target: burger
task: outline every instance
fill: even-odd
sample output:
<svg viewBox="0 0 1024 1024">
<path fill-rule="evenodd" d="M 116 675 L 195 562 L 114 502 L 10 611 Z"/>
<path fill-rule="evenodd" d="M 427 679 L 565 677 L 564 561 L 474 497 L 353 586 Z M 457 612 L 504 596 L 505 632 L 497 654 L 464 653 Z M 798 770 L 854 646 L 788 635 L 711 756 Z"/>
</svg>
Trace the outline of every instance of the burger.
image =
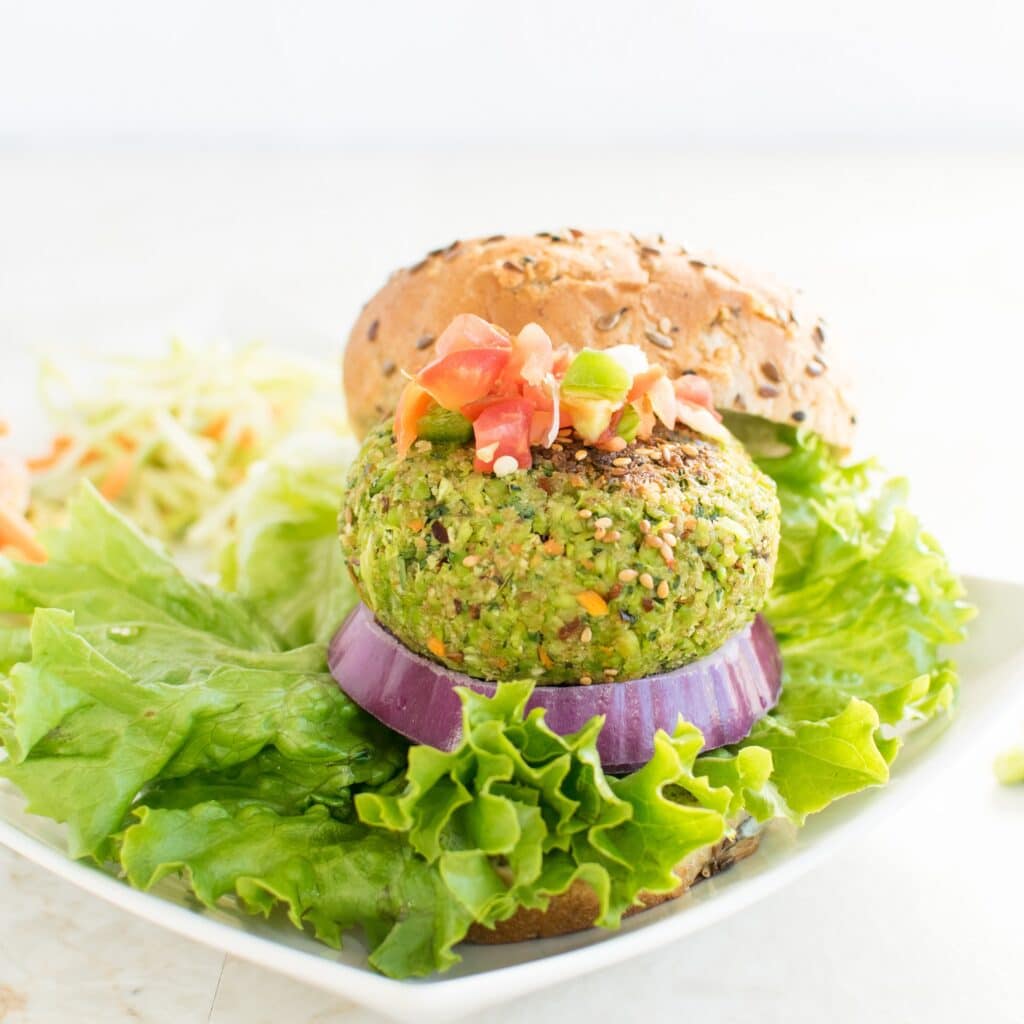
<svg viewBox="0 0 1024 1024">
<path fill-rule="evenodd" d="M 91 858 L 143 890 L 176 873 L 200 903 L 266 915 L 276 907 L 331 946 L 359 928 L 372 967 L 395 979 L 429 975 L 458 963 L 460 942 L 511 942 L 619 922 L 752 854 L 779 819 L 798 824 L 840 799 L 886 783 L 906 730 L 954 708 L 959 678 L 945 647 L 961 640 L 972 610 L 940 549 L 907 507 L 904 484 L 848 457 L 855 421 L 830 333 L 802 298 L 655 238 L 571 231 L 456 243 L 395 274 L 360 314 L 345 354 L 345 389 L 360 451 L 335 430 L 296 433 L 255 461 L 250 422 L 276 419 L 290 385 L 254 394 L 238 364 L 220 364 L 208 395 L 195 363 L 159 360 L 145 378 L 95 402 L 103 432 L 60 437 L 41 465 L 72 481 L 88 466 L 102 491 L 79 479 L 56 527 L 33 536 L 24 466 L 0 480 L 0 552 L 0 774 L 22 791 L 29 811 L 65 824 L 70 855 Z M 218 490 L 179 463 L 180 450 L 218 456 L 227 502 L 209 513 L 224 531 L 219 585 L 193 579 L 121 509 L 175 525 Z M 155 390 L 172 394 L 182 425 L 144 399 Z M 114 505 L 131 471 L 141 490 Z M 253 462 L 240 489 L 229 492 L 236 471 Z"/>
<path fill-rule="evenodd" d="M 362 310 L 344 353 L 344 381 L 351 421 L 364 443 L 351 470 L 339 522 L 342 551 L 361 600 L 330 646 L 332 668 L 345 693 L 390 728 L 417 743 L 451 751 L 463 735 L 457 687 L 491 695 L 506 680 L 530 680 L 529 707 L 543 707 L 548 725 L 566 735 L 603 715 L 598 747 L 603 769 L 612 774 L 633 771 L 652 758 L 656 730 L 671 731 L 680 718 L 700 728 L 705 751 L 739 743 L 780 698 L 783 658 L 763 611 L 772 588 L 780 546 L 780 505 L 775 481 L 758 467 L 747 446 L 771 423 L 813 432 L 837 452 L 849 449 L 856 420 L 822 320 L 798 295 L 760 282 L 661 239 L 576 230 L 521 237 L 496 236 L 452 244 L 393 276 Z M 472 929 L 476 941 L 512 941 L 573 931 L 595 923 L 598 897 L 579 880 L 543 908 L 521 909 L 493 927 Z M 678 867 L 675 892 L 641 895 L 637 909 L 677 896 L 697 881 L 754 852 L 760 833 L 743 813 L 725 840 L 690 854 Z"/>
</svg>

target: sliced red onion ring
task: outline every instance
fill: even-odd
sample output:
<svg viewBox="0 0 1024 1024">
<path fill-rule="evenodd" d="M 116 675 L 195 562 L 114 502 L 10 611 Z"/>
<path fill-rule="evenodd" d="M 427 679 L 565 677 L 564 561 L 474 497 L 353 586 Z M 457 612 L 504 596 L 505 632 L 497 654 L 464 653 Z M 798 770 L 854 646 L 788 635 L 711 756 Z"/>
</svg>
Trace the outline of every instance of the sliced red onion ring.
<svg viewBox="0 0 1024 1024">
<path fill-rule="evenodd" d="M 777 701 L 781 683 L 781 654 L 767 621 L 760 616 L 711 654 L 673 671 L 630 681 L 591 685 L 536 686 L 527 707 L 544 707 L 548 726 L 561 736 L 576 731 L 595 715 L 606 715 L 597 748 L 606 772 L 629 772 L 645 764 L 653 754 L 653 736 L 659 728 L 671 733 L 680 715 L 702 731 L 706 750 L 740 741 Z M 409 650 L 378 623 L 367 607 L 360 603 L 335 635 L 329 649 L 329 668 L 343 691 L 370 714 L 409 740 L 452 751 L 461 741 L 461 704 L 453 687 L 464 686 L 491 697 L 498 685 L 455 672 Z"/>
</svg>

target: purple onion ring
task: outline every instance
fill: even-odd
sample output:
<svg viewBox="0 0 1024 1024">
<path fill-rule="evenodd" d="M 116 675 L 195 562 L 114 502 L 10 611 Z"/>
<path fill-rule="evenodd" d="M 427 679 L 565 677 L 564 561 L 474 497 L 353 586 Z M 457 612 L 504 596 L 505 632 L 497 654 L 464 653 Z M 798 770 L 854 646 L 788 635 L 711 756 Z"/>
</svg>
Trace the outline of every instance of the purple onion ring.
<svg viewBox="0 0 1024 1024">
<path fill-rule="evenodd" d="M 576 731 L 595 715 L 607 716 L 597 747 L 606 772 L 632 771 L 646 763 L 653 754 L 653 737 L 658 728 L 672 733 L 680 715 L 703 732 L 705 751 L 740 741 L 778 700 L 781 684 L 781 655 L 770 626 L 760 615 L 711 654 L 672 671 L 623 682 L 582 685 L 537 686 L 532 693 L 527 708 L 545 707 L 547 725 L 561 736 Z M 461 741 L 461 704 L 453 688 L 463 685 L 491 697 L 498 685 L 461 674 L 412 652 L 379 624 L 366 606 L 360 603 L 337 632 L 329 646 L 329 669 L 343 691 L 371 715 L 412 741 L 452 751 Z"/>
</svg>

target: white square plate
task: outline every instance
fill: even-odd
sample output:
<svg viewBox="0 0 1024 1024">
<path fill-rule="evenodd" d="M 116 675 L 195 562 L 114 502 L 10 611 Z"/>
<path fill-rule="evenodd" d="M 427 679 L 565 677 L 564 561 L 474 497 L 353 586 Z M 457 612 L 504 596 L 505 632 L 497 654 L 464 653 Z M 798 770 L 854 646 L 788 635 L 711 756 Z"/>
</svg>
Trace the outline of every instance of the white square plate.
<svg viewBox="0 0 1024 1024">
<path fill-rule="evenodd" d="M 890 785 L 845 799 L 812 819 L 802 831 L 775 825 L 768 830 L 758 854 L 698 887 L 683 898 L 631 918 L 619 932 L 590 931 L 562 938 L 496 947 L 462 947 L 463 962 L 449 974 L 428 981 L 396 982 L 378 975 L 366 965 L 365 950 L 355 938 L 348 938 L 340 955 L 292 928 L 284 918 L 256 919 L 225 905 L 212 911 L 198 906 L 179 881 L 165 880 L 150 894 L 138 892 L 103 871 L 67 858 L 62 828 L 26 813 L 14 788 L 0 784 L 0 842 L 63 878 L 156 925 L 405 1021 L 432 1022 L 461 1016 L 575 976 L 586 974 L 641 954 L 698 931 L 746 907 L 791 882 L 837 849 L 841 842 L 928 786 L 940 759 L 948 765 L 1006 708 L 1014 683 L 1024 675 L 1024 585 L 969 578 L 969 595 L 981 612 L 967 644 L 957 652 L 963 678 L 961 702 L 955 718 L 931 723 L 911 735 L 896 764 Z"/>
</svg>

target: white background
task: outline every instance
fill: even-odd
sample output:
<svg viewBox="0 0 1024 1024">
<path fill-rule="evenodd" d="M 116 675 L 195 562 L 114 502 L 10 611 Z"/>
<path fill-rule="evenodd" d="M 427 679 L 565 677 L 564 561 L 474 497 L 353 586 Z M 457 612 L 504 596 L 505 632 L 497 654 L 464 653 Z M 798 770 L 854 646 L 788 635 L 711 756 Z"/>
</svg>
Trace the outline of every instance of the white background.
<svg viewBox="0 0 1024 1024">
<path fill-rule="evenodd" d="M 981 0 L 972 3 L 808 0 L 673 2 L 669 0 L 519 0 L 515 3 L 439 0 L 430 3 L 233 0 L 177 0 L 172 4 L 125 0 L 3 0 L 0 36 L 0 137 L 17 143 L 196 142 L 223 147 L 241 142 L 339 147 L 425 145 L 442 150 L 481 142 L 538 146 L 593 143 L 609 153 L 629 144 L 772 149 L 837 145 L 1006 149 L 1024 142 L 1024 64 L 1019 55 L 1024 17 L 1018 4 Z"/>
<path fill-rule="evenodd" d="M 828 312 L 833 335 L 849 350 L 861 383 L 861 448 L 913 477 L 915 504 L 962 569 L 1024 579 L 1019 431 L 1024 213 L 1024 16 L 1017 4 L 769 3 L 218 3 L 0 2 L 0 385 L 0 415 L 27 422 L 29 365 L 42 347 L 145 349 L 178 332 L 337 353 L 359 306 L 394 266 L 461 235 L 594 224 L 653 231 L 733 257 L 805 288 Z M 715 1021 L 959 1022 L 969 1015 L 1004 1024 L 1024 1017 L 1011 985 L 1019 975 L 1024 793 L 996 791 L 988 771 L 993 748 L 970 751 L 969 766 L 805 881 L 699 939 L 489 1017 L 491 1021 L 659 1020 L 682 1015 Z M 245 1022 L 369 1020 L 369 1016 L 136 924 L 0 854 L 0 1021 L 41 1024 L 72 1019 Z M 1006 735 L 1024 727 L 1020 712 L 1007 716 Z"/>
</svg>

